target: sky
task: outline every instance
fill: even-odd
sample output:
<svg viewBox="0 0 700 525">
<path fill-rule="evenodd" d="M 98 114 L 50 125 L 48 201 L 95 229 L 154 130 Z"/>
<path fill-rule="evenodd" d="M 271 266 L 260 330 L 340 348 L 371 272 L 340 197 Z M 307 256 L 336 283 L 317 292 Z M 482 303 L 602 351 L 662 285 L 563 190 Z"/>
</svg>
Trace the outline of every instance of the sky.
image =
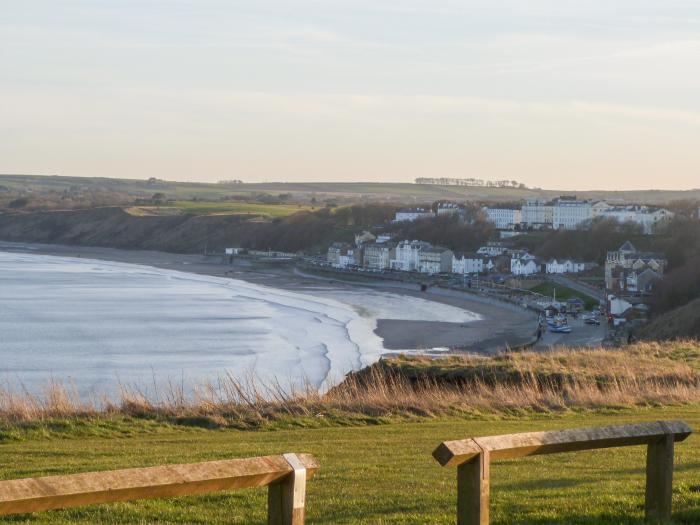
<svg viewBox="0 0 700 525">
<path fill-rule="evenodd" d="M 465 177 L 517 180 L 530 186 L 554 189 L 687 189 L 700 187 L 700 2 L 673 0 L 251 0 L 128 0 L 110 1 L 0 0 L 0 172 L 203 181 L 350 181 L 411 182 L 417 177 Z"/>
</svg>

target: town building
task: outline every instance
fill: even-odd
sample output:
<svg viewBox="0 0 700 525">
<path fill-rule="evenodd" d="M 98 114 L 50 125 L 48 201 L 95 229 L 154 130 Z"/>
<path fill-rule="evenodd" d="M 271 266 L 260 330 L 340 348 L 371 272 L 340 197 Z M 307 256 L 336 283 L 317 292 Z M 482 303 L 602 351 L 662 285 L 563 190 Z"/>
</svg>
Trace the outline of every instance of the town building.
<svg viewBox="0 0 700 525">
<path fill-rule="evenodd" d="M 456 274 L 475 274 L 484 272 L 484 256 L 483 256 L 477 254 L 453 253 L 452 268 L 452 272 Z M 491 262 L 492 266 L 493 262 Z"/>
<path fill-rule="evenodd" d="M 391 260 L 390 267 L 395 270 L 408 271 L 415 271 L 419 270 L 420 264 L 420 252 L 425 249 L 431 248 L 430 243 L 415 240 L 411 241 L 406 240 L 398 243 L 395 252 L 395 258 Z"/>
<path fill-rule="evenodd" d="M 537 230 L 542 229 L 549 229 L 553 228 L 553 224 L 554 202 L 540 199 L 527 199 L 521 207 L 521 219 L 522 223 L 525 228 Z"/>
<path fill-rule="evenodd" d="M 375 242 L 377 238 L 371 232 L 367 231 L 363 231 L 354 235 L 355 246 L 360 246 L 364 244 Z"/>
<path fill-rule="evenodd" d="M 448 249 L 440 247 L 429 247 L 431 248 L 422 249 L 419 254 L 419 271 L 422 273 L 432 274 L 443 273 L 447 273 L 452 271 L 453 252 Z"/>
<path fill-rule="evenodd" d="M 592 206 L 594 218 L 600 217 L 604 218 L 613 219 L 621 223 L 632 223 L 641 226 L 643 233 L 648 235 L 654 232 L 657 226 L 670 219 L 675 215 L 667 209 L 640 205 L 626 205 L 614 206 L 601 201 Z"/>
<path fill-rule="evenodd" d="M 483 207 L 482 210 L 485 214 L 488 221 L 492 223 L 498 229 L 511 230 L 520 227 L 522 221 L 521 216 L 521 209 L 517 209 L 508 207 L 493 206 L 495 207 Z"/>
<path fill-rule="evenodd" d="M 328 248 L 327 257 L 327 262 L 332 266 L 336 268 L 347 268 L 353 266 L 357 266 L 361 260 L 361 248 L 353 247 L 347 243 L 335 242 Z"/>
<path fill-rule="evenodd" d="M 418 208 L 405 208 L 396 212 L 394 221 L 395 223 L 406 222 L 412 222 L 421 219 L 429 218 L 434 217 L 434 213 L 430 209 Z"/>
<path fill-rule="evenodd" d="M 511 259 L 511 274 L 515 276 L 524 276 L 533 275 L 541 272 L 541 265 L 534 260 L 525 260 L 518 258 L 514 258 L 516 259 Z"/>
<path fill-rule="evenodd" d="M 473 222 L 471 216 L 468 220 L 468 213 L 466 205 L 450 202 L 443 202 L 438 204 L 437 209 L 437 216 L 457 216 L 461 222 Z"/>
<path fill-rule="evenodd" d="M 546 274 L 555 274 L 578 273 L 582 272 L 590 268 L 590 265 L 586 263 L 569 259 L 553 259 L 545 263 Z"/>
<path fill-rule="evenodd" d="M 635 293 L 649 293 L 657 280 L 656 275 L 647 273 L 640 281 L 640 277 L 647 270 L 651 270 L 661 278 L 664 274 L 667 264 L 667 259 L 663 254 L 652 252 L 639 252 L 630 241 L 626 241 L 617 251 L 608 251 L 605 267 L 605 281 L 606 289 L 616 294 Z"/>
<path fill-rule="evenodd" d="M 378 270 L 389 269 L 391 264 L 391 260 L 395 258 L 395 245 L 390 242 L 386 243 L 374 243 L 363 245 L 363 267 L 369 269 Z"/>
<path fill-rule="evenodd" d="M 494 257 L 506 254 L 508 251 L 508 247 L 503 243 L 495 241 L 489 241 L 486 245 L 481 247 L 477 250 L 477 254 L 482 255 L 486 255 Z"/>
<path fill-rule="evenodd" d="M 533 275 L 541 272 L 542 266 L 536 259 L 534 256 L 526 252 L 515 252 L 511 255 L 510 264 L 510 271 L 512 275 L 521 276 Z"/>
<path fill-rule="evenodd" d="M 583 224 L 588 223 L 593 217 L 593 211 L 591 202 L 586 200 L 579 200 L 574 196 L 562 196 L 554 201 L 552 227 L 555 229 L 564 229 L 571 230 L 580 228 Z"/>
</svg>

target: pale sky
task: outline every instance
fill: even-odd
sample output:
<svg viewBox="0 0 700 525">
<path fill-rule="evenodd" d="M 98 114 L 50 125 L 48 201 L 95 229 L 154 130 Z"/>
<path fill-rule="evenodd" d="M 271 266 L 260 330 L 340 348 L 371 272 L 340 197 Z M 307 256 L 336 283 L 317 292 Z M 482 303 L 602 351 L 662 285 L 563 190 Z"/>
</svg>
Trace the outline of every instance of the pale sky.
<svg viewBox="0 0 700 525">
<path fill-rule="evenodd" d="M 518 180 L 532 186 L 560 189 L 700 188 L 700 3 L 696 0 L 284 0 L 114 0 L 0 0 L 0 172 L 208 181 L 239 178 L 245 181 L 411 181 L 416 177 L 471 177 Z"/>
</svg>

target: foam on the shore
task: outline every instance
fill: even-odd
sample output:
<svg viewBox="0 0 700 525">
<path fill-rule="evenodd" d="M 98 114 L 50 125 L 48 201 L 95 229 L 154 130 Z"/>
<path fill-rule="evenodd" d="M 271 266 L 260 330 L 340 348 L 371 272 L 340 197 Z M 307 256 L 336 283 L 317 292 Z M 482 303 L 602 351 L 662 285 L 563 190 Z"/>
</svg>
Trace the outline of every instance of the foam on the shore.
<svg viewBox="0 0 700 525">
<path fill-rule="evenodd" d="M 50 378 L 74 382 L 79 392 L 115 392 L 119 384 L 137 384 L 153 392 L 165 381 L 193 384 L 230 374 L 237 377 L 256 376 L 262 383 L 299 384 L 304 380 L 323 388 L 347 374 L 377 360 L 384 350 L 381 339 L 373 333 L 374 320 L 358 314 L 352 307 L 330 298 L 306 295 L 229 279 L 193 274 L 140 265 L 75 258 L 0 252 L 0 378 L 36 393 Z"/>
</svg>

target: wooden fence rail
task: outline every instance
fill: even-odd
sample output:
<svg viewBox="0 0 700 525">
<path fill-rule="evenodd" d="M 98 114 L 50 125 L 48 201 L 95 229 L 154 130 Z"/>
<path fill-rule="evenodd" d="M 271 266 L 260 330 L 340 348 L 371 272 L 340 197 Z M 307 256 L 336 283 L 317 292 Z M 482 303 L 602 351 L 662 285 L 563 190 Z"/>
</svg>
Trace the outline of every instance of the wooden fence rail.
<svg viewBox="0 0 700 525">
<path fill-rule="evenodd" d="M 683 421 L 660 421 L 651 423 L 516 434 L 475 438 L 441 443 L 433 453 L 434 458 L 443 466 L 458 466 L 457 525 L 489 525 L 490 465 L 492 460 L 514 458 L 535 455 L 637 445 L 647 445 L 645 514 L 648 521 L 663 522 L 670 519 L 674 449 L 674 442 L 686 439 L 692 431 Z"/>
<path fill-rule="evenodd" d="M 199 494 L 235 489 L 268 486 L 268 524 L 273 525 L 303 525 L 305 517 L 305 497 L 306 481 L 320 467 L 314 457 L 307 454 L 285 454 L 278 456 L 271 456 L 152 467 L 0 481 L 0 515 L 18 514 L 104 503 Z"/>
</svg>

